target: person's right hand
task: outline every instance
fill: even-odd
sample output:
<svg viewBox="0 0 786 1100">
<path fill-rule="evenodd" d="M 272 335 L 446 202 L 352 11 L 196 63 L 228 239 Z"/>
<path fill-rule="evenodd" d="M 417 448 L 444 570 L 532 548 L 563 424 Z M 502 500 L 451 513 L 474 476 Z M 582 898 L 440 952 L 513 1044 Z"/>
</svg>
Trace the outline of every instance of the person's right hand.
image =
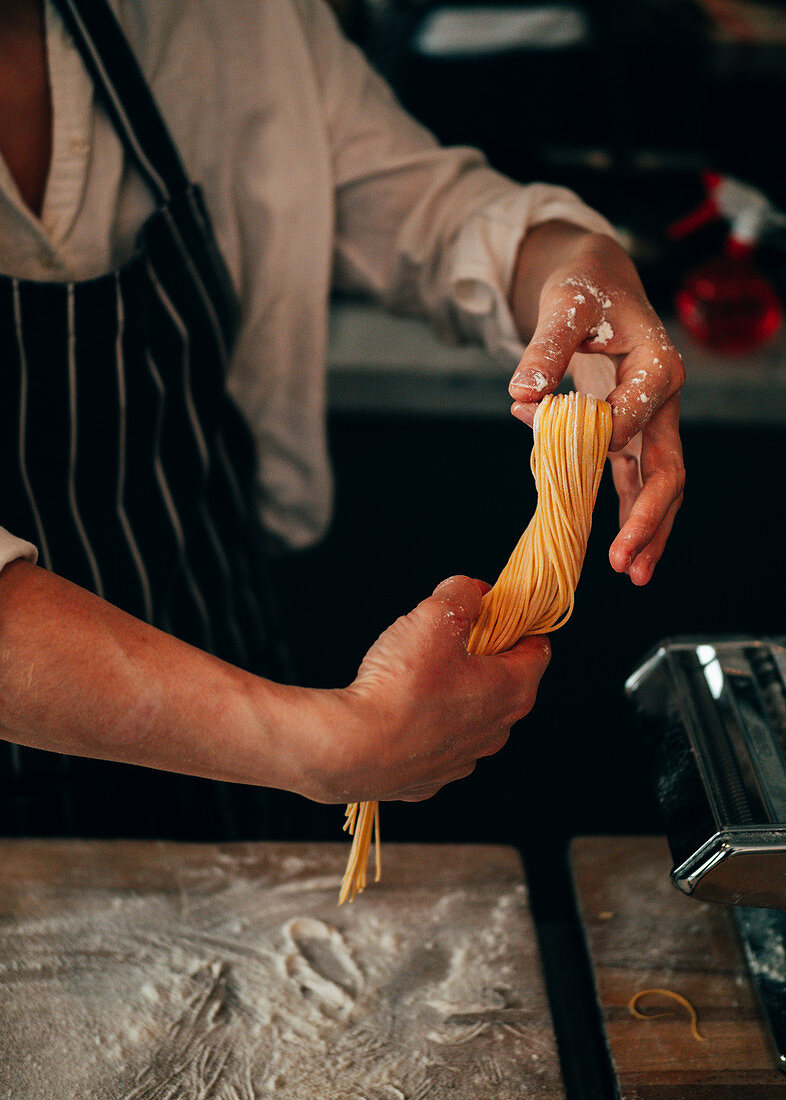
<svg viewBox="0 0 786 1100">
<path fill-rule="evenodd" d="M 291 791 L 321 802 L 426 798 L 447 782 L 470 773 L 477 758 L 497 751 L 506 742 L 511 725 L 530 710 L 550 652 L 546 639 L 530 637 L 505 654 L 483 657 L 467 655 L 468 632 L 479 612 L 484 585 L 466 578 L 453 578 L 383 634 L 367 655 L 353 684 L 343 689 L 316 689 L 277 684 L 226 663 L 136 619 L 89 592 L 28 561 L 15 560 L 0 571 L 0 739 L 46 750 Z M 35 670 L 35 690 L 30 690 L 31 670 Z"/>
<path fill-rule="evenodd" d="M 542 636 L 523 639 L 507 652 L 493 656 L 468 655 L 467 641 L 487 586 L 465 577 L 454 577 L 441 583 L 432 595 L 386 630 L 367 654 L 353 684 L 342 693 L 353 720 L 345 735 L 335 743 L 332 801 L 404 800 L 417 801 L 430 797 L 445 784 L 470 775 L 479 757 L 493 755 L 506 744 L 512 725 L 531 710 L 539 682 L 550 658 L 550 642 Z"/>
</svg>

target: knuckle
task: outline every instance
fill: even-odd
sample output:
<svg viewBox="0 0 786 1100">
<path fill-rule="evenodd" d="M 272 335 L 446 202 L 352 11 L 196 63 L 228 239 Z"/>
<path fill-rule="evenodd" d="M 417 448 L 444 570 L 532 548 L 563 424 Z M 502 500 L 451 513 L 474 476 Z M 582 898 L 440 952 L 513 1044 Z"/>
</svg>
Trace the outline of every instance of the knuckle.
<svg viewBox="0 0 786 1100">
<path fill-rule="evenodd" d="M 674 357 L 673 380 L 673 384 L 675 392 L 683 387 L 686 381 L 686 373 L 683 361 L 681 355 L 675 350 Z"/>
<path fill-rule="evenodd" d="M 650 541 L 658 527 L 660 521 L 657 514 L 653 511 L 648 510 L 646 514 L 640 514 L 636 516 L 632 516 L 628 522 L 627 527 L 629 528 L 630 540 L 633 545 L 644 545 Z"/>
<path fill-rule="evenodd" d="M 509 740 L 511 731 L 511 727 L 506 726 L 499 731 L 494 743 L 494 751 L 497 752 L 504 748 L 507 744 Z"/>
<path fill-rule="evenodd" d="M 536 699 L 536 687 L 528 686 L 525 690 L 520 692 L 511 716 L 511 725 L 520 720 L 530 713 L 534 706 Z"/>
<path fill-rule="evenodd" d="M 427 785 L 413 788 L 399 796 L 399 801 L 412 802 L 419 802 L 426 801 L 439 791 L 441 784 L 437 783 L 429 783 Z"/>
<path fill-rule="evenodd" d="M 493 738 L 490 745 L 491 755 L 499 752 L 507 743 L 509 739 L 511 730 L 511 724 L 506 723 L 501 727 L 497 728 L 494 732 Z"/>
<path fill-rule="evenodd" d="M 510 727 L 516 719 L 511 718 L 501 727 L 496 727 L 489 735 L 483 747 L 477 751 L 478 759 L 492 756 L 499 752 L 508 742 L 510 734 Z M 474 762 L 470 770 L 474 770 L 475 765 Z"/>
<path fill-rule="evenodd" d="M 680 454 L 665 448 L 652 453 L 644 465 L 643 474 L 645 484 L 650 484 L 663 492 L 667 492 L 675 496 L 684 489 L 686 472 L 683 461 Z"/>
<path fill-rule="evenodd" d="M 664 487 L 669 494 L 672 500 L 676 499 L 683 494 L 685 488 L 686 478 L 686 473 L 684 465 L 680 459 L 676 457 L 672 457 L 664 460 L 661 469 L 661 476 Z"/>
<path fill-rule="evenodd" d="M 536 694 L 534 690 L 530 690 L 522 700 L 516 714 L 516 721 L 520 720 L 528 715 L 532 710 L 535 704 L 536 698 Z"/>
<path fill-rule="evenodd" d="M 552 656 L 552 650 L 550 641 L 547 636 L 541 634 L 540 639 L 539 655 L 540 653 L 540 662 L 544 671 L 550 664 Z"/>
<path fill-rule="evenodd" d="M 548 661 L 544 661 L 533 668 L 532 663 L 528 666 L 526 683 L 518 678 L 509 696 L 510 702 L 506 717 L 506 724 L 508 728 L 531 712 L 535 704 L 538 684 L 547 666 Z"/>
<path fill-rule="evenodd" d="M 449 625 L 462 629 L 471 624 L 481 597 L 481 590 L 478 583 L 465 577 L 454 577 L 438 586 L 433 595 L 421 605 L 427 612 L 430 622 L 436 627 L 443 627 Z"/>
</svg>

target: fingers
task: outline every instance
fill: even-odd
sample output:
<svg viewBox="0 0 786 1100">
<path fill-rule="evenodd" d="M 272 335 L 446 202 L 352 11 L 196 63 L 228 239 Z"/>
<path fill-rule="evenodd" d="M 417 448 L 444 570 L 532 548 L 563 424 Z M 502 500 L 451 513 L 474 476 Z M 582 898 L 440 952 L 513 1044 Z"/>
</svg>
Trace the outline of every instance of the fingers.
<svg viewBox="0 0 786 1100">
<path fill-rule="evenodd" d="M 444 784 L 435 784 L 427 787 L 417 788 L 412 791 L 398 795 L 394 800 L 406 802 L 419 802 L 428 800 L 440 791 Z"/>
<path fill-rule="evenodd" d="M 639 461 L 637 457 L 621 453 L 609 454 L 609 460 L 615 487 L 619 500 L 619 524 L 621 530 L 627 520 L 642 487 Z"/>
<path fill-rule="evenodd" d="M 493 737 L 489 739 L 486 745 L 482 751 L 478 752 L 477 759 L 494 756 L 503 749 L 507 744 L 509 740 L 512 726 L 506 725 L 496 731 Z"/>
<path fill-rule="evenodd" d="M 480 663 L 488 694 L 487 712 L 494 715 L 489 724 L 489 730 L 497 730 L 502 726 L 508 728 L 529 713 L 534 705 L 539 684 L 551 658 L 551 646 L 546 636 L 530 636 L 522 639 L 507 652 L 490 656 L 472 658 Z M 488 748 L 480 747 L 476 755 L 491 755 L 502 747 L 493 742 L 494 733 L 486 735 L 489 739 Z"/>
<path fill-rule="evenodd" d="M 681 357 L 658 325 L 646 331 L 646 337 L 620 359 L 617 370 L 617 385 L 607 398 L 612 407 L 613 427 L 610 450 L 617 451 L 624 447 L 683 386 L 685 375 Z"/>
<path fill-rule="evenodd" d="M 497 662 L 506 669 L 509 675 L 518 680 L 534 680 L 537 684 L 547 668 L 551 658 L 551 646 L 547 635 L 534 635 L 520 639 L 511 649 L 485 660 Z"/>
<path fill-rule="evenodd" d="M 622 529 L 610 548 L 609 557 L 612 567 L 619 572 L 627 572 L 635 583 L 640 585 L 648 582 L 664 548 L 682 499 L 685 482 L 685 473 L 678 431 L 679 399 L 675 396 L 653 418 L 643 431 L 641 464 L 643 487 L 631 504 L 629 494 L 620 508 L 621 513 L 630 504 Z M 630 489 L 630 483 L 622 488 Z"/>
<path fill-rule="evenodd" d="M 527 425 L 532 427 L 534 423 L 534 419 L 538 408 L 538 403 L 521 402 L 515 401 L 511 408 L 511 413 L 517 418 Z"/>
<path fill-rule="evenodd" d="M 357 732 L 341 752 L 336 766 L 342 776 L 351 770 L 351 779 L 343 782 L 352 798 L 418 799 L 430 796 L 443 785 L 470 774 L 477 759 L 497 753 L 507 742 L 511 726 L 532 709 L 540 679 L 548 664 L 551 649 L 545 637 L 525 638 L 507 653 L 491 656 L 470 655 L 467 651 L 469 631 L 478 614 L 487 585 L 459 575 L 441 583 L 430 597 L 387 629 L 365 657 L 356 679 L 344 695 L 358 716 Z"/>
<path fill-rule="evenodd" d="M 630 573 L 632 580 L 635 574 L 630 571 L 633 564 L 645 548 L 649 548 L 651 567 L 646 578 L 640 570 L 636 570 L 637 583 L 646 583 L 659 557 L 681 501 L 681 494 L 676 488 L 676 481 L 666 471 L 659 471 L 645 481 L 644 486 L 632 509 L 627 521 L 610 548 L 609 559 L 612 566 L 616 571 Z"/>
<path fill-rule="evenodd" d="M 476 770 L 476 761 L 464 766 L 436 782 L 431 782 L 416 786 L 396 796 L 398 801 L 413 802 L 424 801 L 432 797 L 449 784 L 469 777 Z"/>
<path fill-rule="evenodd" d="M 513 707 L 508 713 L 508 718 L 512 724 L 529 714 L 535 702 L 538 687 L 551 659 L 551 646 L 547 637 L 541 635 L 522 639 L 506 653 L 501 654 L 496 657 L 512 682 L 513 694 Z"/>
<path fill-rule="evenodd" d="M 466 777 L 474 771 L 477 760 L 495 755 L 508 743 L 512 726 L 532 709 L 539 682 L 550 660 L 550 644 L 544 636 L 524 638 L 506 653 L 487 657 L 471 657 L 483 699 L 479 700 L 478 715 L 464 732 L 454 727 L 449 746 L 452 759 L 440 762 L 437 768 L 412 787 L 397 791 L 393 797 L 406 801 L 419 801 L 430 797 L 447 784 Z"/>
<path fill-rule="evenodd" d="M 645 549 L 641 551 L 631 565 L 628 571 L 632 582 L 637 585 L 644 585 L 649 582 L 653 574 L 655 566 L 661 557 L 683 498 L 681 496 L 672 506 L 652 539 Z"/>
</svg>

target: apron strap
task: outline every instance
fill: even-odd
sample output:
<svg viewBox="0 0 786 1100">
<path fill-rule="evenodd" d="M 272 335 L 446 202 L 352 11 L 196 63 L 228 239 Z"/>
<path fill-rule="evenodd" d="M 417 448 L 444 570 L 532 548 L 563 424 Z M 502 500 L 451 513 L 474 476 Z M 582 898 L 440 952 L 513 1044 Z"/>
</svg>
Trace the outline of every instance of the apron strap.
<svg viewBox="0 0 786 1100">
<path fill-rule="evenodd" d="M 188 187 L 189 181 L 180 157 L 137 60 L 118 22 L 106 0 L 53 0 L 69 31 L 107 111 L 127 152 L 145 179 L 160 204 L 166 204 L 172 196 Z"/>
</svg>

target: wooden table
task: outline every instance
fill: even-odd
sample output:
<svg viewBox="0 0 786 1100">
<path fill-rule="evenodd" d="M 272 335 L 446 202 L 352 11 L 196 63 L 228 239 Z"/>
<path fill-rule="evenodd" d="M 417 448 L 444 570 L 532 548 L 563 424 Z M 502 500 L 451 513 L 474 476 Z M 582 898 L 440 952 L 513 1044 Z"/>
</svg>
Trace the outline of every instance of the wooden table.
<svg viewBox="0 0 786 1100">
<path fill-rule="evenodd" d="M 570 850 L 573 876 L 607 1041 L 622 1100 L 763 1100 L 786 1097 L 786 1079 L 774 1068 L 773 1053 L 729 914 L 723 907 L 698 902 L 678 893 L 669 880 L 671 861 L 666 841 L 658 837 L 587 837 L 574 841 Z M 674 1003 L 653 997 L 638 1004 L 641 1011 L 673 1010 L 675 1014 L 648 1020 L 636 1019 L 628 1009 L 629 1000 L 638 990 L 661 987 L 679 992 L 696 1007 L 703 1043 L 692 1036 L 687 1012 Z"/>
<path fill-rule="evenodd" d="M 341 909 L 336 904 L 347 844 L 179 845 L 175 843 L 0 841 L 0 1097 L 6 1100 L 254 1100 L 269 1096 L 281 1100 L 554 1100 L 565 1097 L 521 866 L 514 850 L 500 847 L 389 845 L 384 850 L 384 881 Z"/>
</svg>

